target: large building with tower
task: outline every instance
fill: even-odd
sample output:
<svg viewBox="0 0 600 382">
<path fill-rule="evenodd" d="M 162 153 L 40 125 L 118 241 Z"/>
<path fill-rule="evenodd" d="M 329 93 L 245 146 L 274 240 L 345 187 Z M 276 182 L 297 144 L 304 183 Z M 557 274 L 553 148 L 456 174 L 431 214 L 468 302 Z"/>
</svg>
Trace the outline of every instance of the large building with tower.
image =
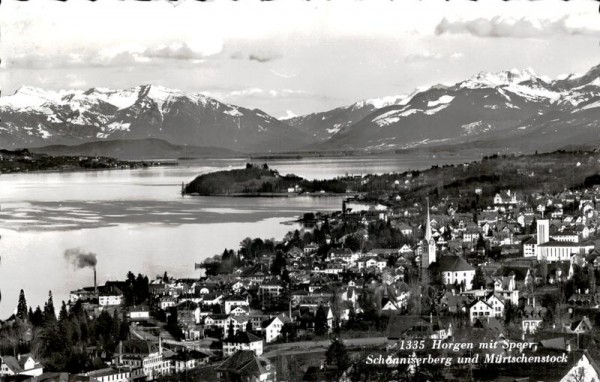
<svg viewBox="0 0 600 382">
<path fill-rule="evenodd" d="M 584 255 L 589 253 L 589 251 L 594 249 L 594 244 L 589 244 L 576 242 L 555 240 L 550 237 L 550 221 L 547 219 L 538 219 L 536 226 L 536 235 L 535 239 L 527 241 L 524 245 L 524 257 L 534 257 L 539 261 L 544 260 L 551 262 L 570 260 L 573 255 L 580 254 Z"/>
</svg>

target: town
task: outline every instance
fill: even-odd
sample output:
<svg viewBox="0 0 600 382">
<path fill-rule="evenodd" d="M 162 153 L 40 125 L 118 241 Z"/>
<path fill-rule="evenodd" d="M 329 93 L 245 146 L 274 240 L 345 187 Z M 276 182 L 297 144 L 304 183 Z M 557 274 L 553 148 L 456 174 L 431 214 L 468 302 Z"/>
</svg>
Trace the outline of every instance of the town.
<svg viewBox="0 0 600 382">
<path fill-rule="evenodd" d="M 587 153 L 587 162 L 573 165 L 582 170 L 578 177 L 557 180 L 539 183 L 540 173 L 516 169 L 521 187 L 498 187 L 502 180 L 480 173 L 473 183 L 457 180 L 443 185 L 436 176 L 428 189 L 423 185 L 442 169 L 362 178 L 359 196 L 344 198 L 339 211 L 306 213 L 297 220 L 300 226 L 279 240 L 246 238 L 236 248 L 192 265 L 199 275 L 191 279 L 165 273 L 154 277 L 129 272 L 123 280 L 110 280 L 98 286 L 95 268 L 90 273 L 91 285 L 71 292 L 69 300 L 55 305 L 51 292 L 44 307 L 33 308 L 26 303 L 26 291 L 22 291 L 14 315 L 0 324 L 0 379 L 42 381 L 261 381 L 428 381 L 453 380 L 586 381 L 599 379 L 600 301 L 596 285 L 600 284 L 600 176 L 593 174 L 582 178 L 583 168 L 598 169 L 597 153 Z M 483 359 L 563 359 L 568 362 L 484 362 Z M 433 359 L 430 363 L 402 362 L 367 362 L 396 358 Z M 451 166 L 447 171 L 466 172 L 480 165 Z M 378 180 L 373 192 L 363 191 Z M 547 166 L 539 156 L 536 165 Z"/>
</svg>

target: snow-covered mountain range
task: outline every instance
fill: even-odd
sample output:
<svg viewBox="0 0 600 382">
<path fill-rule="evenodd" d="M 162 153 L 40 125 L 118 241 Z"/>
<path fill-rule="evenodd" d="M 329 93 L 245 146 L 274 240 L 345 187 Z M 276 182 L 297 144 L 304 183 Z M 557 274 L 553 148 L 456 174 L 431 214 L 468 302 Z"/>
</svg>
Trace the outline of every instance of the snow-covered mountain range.
<svg viewBox="0 0 600 382">
<path fill-rule="evenodd" d="M 458 83 L 418 89 L 410 94 L 360 101 L 348 106 L 279 121 L 262 111 L 223 103 L 203 95 L 147 85 L 121 90 L 94 88 L 84 91 L 65 91 L 53 92 L 24 86 L 12 95 L 0 97 L 0 148 L 29 147 L 62 144 L 79 144 L 92 141 L 157 138 L 178 145 L 212 146 L 243 152 L 267 152 L 305 150 L 389 150 L 427 146 L 470 145 L 521 150 L 550 150 L 573 144 L 600 144 L 600 64 L 585 73 L 565 75 L 553 80 L 536 74 L 531 70 L 510 70 L 494 73 L 482 72 Z"/>
<path fill-rule="evenodd" d="M 351 105 L 341 107 L 328 111 L 309 114 L 286 119 L 285 122 L 292 126 L 297 128 L 306 133 L 316 141 L 319 142 L 325 141 L 337 134 L 345 131 L 355 123 L 360 121 L 373 112 L 384 107 L 396 104 L 400 104 L 408 96 L 400 95 L 398 96 L 391 96 L 374 99 L 361 100 Z"/>
<path fill-rule="evenodd" d="M 436 145 L 451 145 L 469 142 L 484 142 L 488 148 L 493 141 L 498 147 L 516 148 L 525 150 L 558 148 L 570 144 L 599 143 L 600 137 L 600 64 L 583 74 L 565 76 L 555 80 L 536 75 L 531 69 L 521 70 L 514 69 L 496 73 L 483 72 L 453 85 L 438 85 L 418 90 L 406 97 L 398 97 L 378 108 L 362 107 L 363 117 L 357 120 L 354 107 L 340 108 L 327 112 L 296 118 L 289 122 L 306 132 L 318 129 L 335 133 L 314 147 L 318 149 L 371 150 L 397 149 Z M 335 131 L 336 126 L 344 126 L 339 131 Z"/>
<path fill-rule="evenodd" d="M 243 152 L 285 151 L 301 147 L 312 141 L 306 135 L 260 110 L 253 110 L 223 103 L 200 94 L 188 93 L 157 86 L 146 85 L 122 90 L 112 90 L 100 88 L 93 88 L 86 91 L 65 91 L 53 92 L 31 87 L 21 87 L 12 96 L 0 97 L 0 147 L 21 147 L 57 144 L 76 144 L 99 140 L 158 138 L 176 144 L 220 147 Z"/>
</svg>

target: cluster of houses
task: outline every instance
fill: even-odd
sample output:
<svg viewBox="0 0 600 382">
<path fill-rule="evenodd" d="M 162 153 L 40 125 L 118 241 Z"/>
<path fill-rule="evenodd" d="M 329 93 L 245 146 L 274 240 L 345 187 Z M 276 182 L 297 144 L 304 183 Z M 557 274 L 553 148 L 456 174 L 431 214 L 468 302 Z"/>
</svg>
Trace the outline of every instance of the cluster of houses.
<svg viewBox="0 0 600 382">
<path fill-rule="evenodd" d="M 158 376 L 190 370 L 209 364 L 216 373 L 215 380 L 249 380 L 276 381 L 277 372 L 267 356 L 280 343 L 310 338 L 321 324 L 330 333 L 343 326 L 372 304 L 380 315 L 390 317 L 386 330 L 389 343 L 408 338 L 448 339 L 455 337 L 457 320 L 497 340 L 511 336 L 503 324 L 514 310 L 521 338 L 532 336 L 544 329 L 554 333 L 554 337 L 540 340 L 539 347 L 570 349 L 573 345 L 570 335 L 594 331 L 594 320 L 577 312 L 580 307 L 598 307 L 594 281 L 586 288 L 576 289 L 564 304 L 571 307 L 570 316 L 561 321 L 549 320 L 549 308 L 543 305 L 536 288 L 558 288 L 576 276 L 577 272 L 593 272 L 600 267 L 600 258 L 592 240 L 598 232 L 600 209 L 600 188 L 578 191 L 568 191 L 555 195 L 534 194 L 525 196 L 508 190 L 496 193 L 489 208 L 473 213 L 460 213 L 449 198 L 436 203 L 399 208 L 376 204 L 344 203 L 343 211 L 327 216 L 331 228 L 350 219 L 360 223 L 356 235 L 367 241 L 369 232 L 362 227 L 385 220 L 408 240 L 398 248 L 376 248 L 368 250 L 352 250 L 344 245 L 344 239 L 326 239 L 330 249 L 323 255 L 320 244 L 312 243 L 287 247 L 285 254 L 286 276 L 271 273 L 272 257 L 259 257 L 229 273 L 191 279 L 156 278 L 149 283 L 150 304 L 124 308 L 123 283 L 115 281 L 71 292 L 70 302 L 85 301 L 93 312 L 109 309 L 121 309 L 140 338 L 121 342 L 108 368 L 81 375 L 91 381 L 127 381 L 139 378 L 154 379 Z M 184 336 L 180 341 L 161 339 L 161 327 L 152 313 L 158 310 L 177 315 L 177 324 Z M 42 368 L 33 358 L 3 357 L 1 373 L 36 373 Z M 432 307 L 428 314 L 421 314 L 421 289 L 430 284 L 444 285 L 432 299 Z M 496 250 L 495 262 L 490 257 L 492 250 Z M 183 348 L 185 352 L 172 351 Z"/>
</svg>

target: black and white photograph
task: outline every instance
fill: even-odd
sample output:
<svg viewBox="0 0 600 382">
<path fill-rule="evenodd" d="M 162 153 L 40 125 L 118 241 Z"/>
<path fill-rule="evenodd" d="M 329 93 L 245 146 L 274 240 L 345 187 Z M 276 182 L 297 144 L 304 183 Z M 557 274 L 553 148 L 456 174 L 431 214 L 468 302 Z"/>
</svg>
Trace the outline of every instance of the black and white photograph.
<svg viewBox="0 0 600 382">
<path fill-rule="evenodd" d="M 600 382 L 600 1 L 289 0 L 269 1 L 124 0 L 4 1 L 0 6 L 0 382 L 129 382 L 133 381 L 264 382 L 459 382 Z"/>
</svg>

